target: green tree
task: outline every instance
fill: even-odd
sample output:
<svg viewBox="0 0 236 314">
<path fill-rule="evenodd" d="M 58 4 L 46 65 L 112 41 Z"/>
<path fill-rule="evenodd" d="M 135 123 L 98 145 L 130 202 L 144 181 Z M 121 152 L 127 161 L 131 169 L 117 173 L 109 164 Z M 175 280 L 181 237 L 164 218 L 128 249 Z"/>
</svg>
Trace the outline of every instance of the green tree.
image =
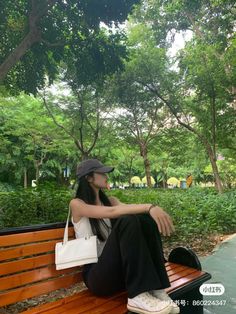
<svg viewBox="0 0 236 314">
<path fill-rule="evenodd" d="M 169 45 L 167 38 L 158 37 L 157 29 L 155 28 L 158 23 L 167 28 L 165 33 L 167 37 L 168 31 L 167 25 L 172 23 L 169 19 L 174 20 L 174 12 L 180 14 L 179 21 L 183 18 L 181 10 L 185 10 L 185 14 L 189 10 L 188 6 L 189 2 L 180 1 L 181 9 L 173 2 L 169 4 L 163 0 L 161 10 L 165 10 L 169 12 L 161 17 L 159 21 L 152 20 L 157 13 L 152 10 L 152 6 L 146 11 L 142 16 L 143 24 L 136 24 L 140 19 L 140 15 L 135 15 L 135 18 L 131 18 L 131 30 L 129 36 L 131 40 L 132 59 L 129 63 L 132 68 L 133 73 L 136 83 L 146 88 L 150 91 L 164 103 L 176 119 L 179 124 L 196 135 L 204 147 L 210 160 L 214 174 L 215 184 L 218 191 L 222 192 L 223 189 L 216 162 L 216 152 L 219 148 L 219 144 L 226 135 L 222 127 L 222 121 L 227 122 L 227 129 L 235 130 L 236 124 L 235 118 L 227 119 L 227 117 L 231 116 L 235 117 L 234 95 L 233 88 L 235 84 L 235 58 L 233 53 L 235 45 L 230 22 L 225 29 L 229 32 L 224 34 L 227 46 L 223 46 L 220 40 L 221 36 L 215 35 L 212 28 L 211 36 L 207 36 L 212 27 L 211 23 L 204 28 L 205 23 L 200 27 L 203 31 L 199 35 L 199 30 L 192 24 L 193 29 L 195 32 L 192 39 L 181 52 L 177 59 L 179 67 L 177 69 L 173 68 L 173 62 L 167 54 L 167 49 Z M 146 8 L 149 8 L 151 1 L 147 3 Z M 175 27 L 179 30 L 181 22 Z M 214 39 L 210 42 L 208 42 L 212 36 Z M 188 29 L 187 25 L 181 29 Z M 203 15 L 203 6 L 200 11 Z M 162 22 L 165 16 L 166 23 Z M 210 10 L 208 13 L 214 14 Z M 216 9 L 220 10 L 219 5 Z M 194 11 L 198 8 L 192 8 Z M 191 24 L 191 18 L 188 23 Z"/>
<path fill-rule="evenodd" d="M 56 95 L 51 92 L 50 89 L 42 91 L 40 95 L 47 110 L 49 116 L 57 127 L 62 130 L 66 135 L 70 137 L 73 142 L 78 153 L 82 160 L 85 159 L 90 158 L 96 145 L 110 109 L 109 105 L 104 97 L 104 88 L 99 84 L 94 83 L 87 86 L 77 85 L 73 80 L 72 87 L 67 84 L 61 84 L 55 85 L 58 91 Z M 63 116 L 65 120 L 62 122 L 57 120 L 56 115 Z M 66 91 L 69 95 L 64 95 Z"/>
<path fill-rule="evenodd" d="M 2 99 L 0 105 L 1 113 L 0 117 L 2 122 L 0 129 L 1 133 L 0 162 L 0 175 L 2 180 L 11 181 L 11 183 L 23 183 L 26 188 L 30 179 L 39 179 L 41 172 L 44 175 L 55 177 L 57 172 L 61 173 L 65 164 L 66 158 L 73 158 L 74 151 L 72 150 L 73 144 L 69 138 L 65 136 L 62 132 L 57 130 L 50 118 L 47 117 L 41 102 L 33 97 L 20 94 L 17 98 L 10 97 Z"/>
<path fill-rule="evenodd" d="M 14 93 L 22 90 L 36 94 L 38 88 L 43 88 L 45 81 L 45 75 L 48 74 L 50 82 L 54 80 L 58 71 L 58 67 L 63 61 L 68 68 L 73 60 L 78 78 L 83 84 L 112 72 L 121 66 L 121 58 L 124 54 L 124 48 L 120 43 L 120 34 L 105 33 L 100 27 L 101 21 L 110 27 L 113 23 L 117 26 L 119 22 L 123 22 L 126 18 L 136 0 L 89 1 L 67 0 L 69 1 L 49 0 L 25 0 L 14 2 L 7 0 L 0 3 L 0 17 L 1 23 L 0 34 L 1 38 L 0 51 L 0 81 Z"/>
<path fill-rule="evenodd" d="M 143 160 L 145 173 L 147 180 L 147 185 L 151 188 L 151 170 L 150 161 L 148 156 L 148 152 L 153 140 L 158 134 L 161 128 L 163 128 L 168 117 L 168 115 L 163 108 L 163 104 L 154 97 L 152 93 L 145 88 L 141 88 L 136 83 L 135 77 L 130 68 L 129 62 L 125 63 L 125 71 L 116 75 L 112 84 L 111 92 L 114 97 L 113 102 L 115 107 L 119 107 L 120 112 L 114 119 L 114 124 L 123 140 L 132 145 L 137 145 L 141 156 Z M 132 56 L 130 60 L 132 65 Z"/>
</svg>

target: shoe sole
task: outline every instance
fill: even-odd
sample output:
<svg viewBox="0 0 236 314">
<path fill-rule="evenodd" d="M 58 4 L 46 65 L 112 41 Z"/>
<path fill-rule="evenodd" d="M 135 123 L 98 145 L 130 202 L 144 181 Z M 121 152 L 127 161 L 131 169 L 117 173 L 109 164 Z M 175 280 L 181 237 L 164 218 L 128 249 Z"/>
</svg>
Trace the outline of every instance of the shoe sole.
<svg viewBox="0 0 236 314">
<path fill-rule="evenodd" d="M 145 314 L 170 314 L 170 311 L 171 307 L 169 305 L 161 310 L 159 311 L 150 311 L 143 309 L 132 306 L 127 304 L 127 309 L 132 312 L 136 313 Z"/>
</svg>

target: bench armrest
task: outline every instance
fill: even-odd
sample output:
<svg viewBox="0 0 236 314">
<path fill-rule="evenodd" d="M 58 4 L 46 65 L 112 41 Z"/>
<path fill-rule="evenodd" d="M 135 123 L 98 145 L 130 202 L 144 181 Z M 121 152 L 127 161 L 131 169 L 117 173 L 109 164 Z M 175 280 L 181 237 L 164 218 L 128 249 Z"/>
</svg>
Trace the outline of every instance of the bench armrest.
<svg viewBox="0 0 236 314">
<path fill-rule="evenodd" d="M 202 270 L 201 264 L 198 258 L 198 257 L 193 250 L 187 247 L 184 247 L 180 246 L 175 248 L 170 252 L 168 259 L 168 262 L 170 262 L 187 266 L 200 270 Z"/>
</svg>

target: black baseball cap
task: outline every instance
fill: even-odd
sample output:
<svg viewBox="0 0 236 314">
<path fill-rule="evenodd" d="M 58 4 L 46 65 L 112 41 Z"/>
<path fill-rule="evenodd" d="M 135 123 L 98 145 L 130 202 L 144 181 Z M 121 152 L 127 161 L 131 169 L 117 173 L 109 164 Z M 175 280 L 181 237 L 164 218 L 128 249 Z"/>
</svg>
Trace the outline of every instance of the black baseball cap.
<svg viewBox="0 0 236 314">
<path fill-rule="evenodd" d="M 114 169 L 114 167 L 108 166 L 106 166 L 103 164 L 97 159 L 89 159 L 82 161 L 77 167 L 76 174 L 78 178 L 78 179 L 92 171 L 95 171 L 101 173 L 105 173 L 112 172 Z"/>
</svg>

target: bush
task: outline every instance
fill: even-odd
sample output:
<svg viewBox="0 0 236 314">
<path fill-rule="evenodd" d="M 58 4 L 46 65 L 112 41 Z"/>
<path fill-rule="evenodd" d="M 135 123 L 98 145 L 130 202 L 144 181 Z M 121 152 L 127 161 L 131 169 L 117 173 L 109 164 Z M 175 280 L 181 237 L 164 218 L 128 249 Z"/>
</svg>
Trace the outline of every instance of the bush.
<svg viewBox="0 0 236 314">
<path fill-rule="evenodd" d="M 3 182 L 0 182 L 0 192 L 4 192 L 13 191 L 17 189 L 19 187 L 16 187 L 7 183 Z"/>
<path fill-rule="evenodd" d="M 8 192 L 2 192 L 0 195 L 0 226 L 1 228 L 31 225 L 65 221 L 68 211 L 68 204 L 72 197 L 72 192 L 65 187 L 61 187 L 51 184 L 45 184 L 45 185 L 33 188 L 24 189 L 20 189 L 16 191 Z"/>
<path fill-rule="evenodd" d="M 154 203 L 158 205 L 168 212 L 172 218 L 176 231 L 174 236 L 188 239 L 190 235 L 194 236 L 212 234 L 220 232 L 223 233 L 232 233 L 236 232 L 236 190 L 229 190 L 219 195 L 214 188 L 205 188 L 195 187 L 188 189 L 158 189 L 128 190 L 120 191 L 113 190 L 112 195 L 117 196 L 123 203 Z"/>
<path fill-rule="evenodd" d="M 220 195 L 212 188 L 204 188 L 196 187 L 188 189 L 143 189 L 115 190 L 105 191 L 108 196 L 111 195 L 117 196 L 123 203 L 154 203 L 162 207 L 172 217 L 176 232 L 172 234 L 172 238 L 188 239 L 190 235 L 194 237 L 217 233 L 231 233 L 236 232 L 236 190 L 229 190 Z M 0 193 L 0 228 L 12 227 L 55 222 L 65 222 L 68 214 L 68 204 L 74 195 L 74 191 L 58 186 L 51 184 L 44 184 L 36 188 L 20 189 L 16 191 Z"/>
</svg>

